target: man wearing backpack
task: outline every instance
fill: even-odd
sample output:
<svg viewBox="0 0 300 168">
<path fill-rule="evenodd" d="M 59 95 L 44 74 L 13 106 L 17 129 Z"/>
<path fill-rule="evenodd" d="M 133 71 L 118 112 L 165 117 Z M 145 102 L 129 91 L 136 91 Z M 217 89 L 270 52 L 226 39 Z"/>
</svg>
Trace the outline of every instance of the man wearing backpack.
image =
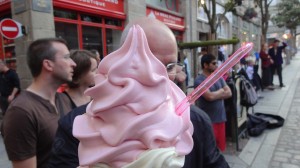
<svg viewBox="0 0 300 168">
<path fill-rule="evenodd" d="M 224 99 L 230 98 L 232 94 L 230 89 L 227 85 L 223 78 L 221 78 L 202 95 L 196 102 L 196 103 L 201 109 L 207 113 L 212 121 L 213 125 L 213 128 L 216 140 L 218 146 L 221 151 L 224 151 L 226 147 L 225 124 L 226 120 L 226 115 L 224 103 Z M 195 88 L 199 85 L 209 76 L 217 69 L 217 60 L 215 56 L 211 54 L 207 54 L 201 57 L 201 66 L 203 70 L 203 72 L 197 76 L 195 80 L 194 85 Z"/>
</svg>

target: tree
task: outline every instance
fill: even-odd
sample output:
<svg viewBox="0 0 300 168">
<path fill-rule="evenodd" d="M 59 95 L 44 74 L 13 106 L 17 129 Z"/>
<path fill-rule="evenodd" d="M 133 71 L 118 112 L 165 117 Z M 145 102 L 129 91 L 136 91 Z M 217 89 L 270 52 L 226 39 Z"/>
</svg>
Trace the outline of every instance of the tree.
<svg viewBox="0 0 300 168">
<path fill-rule="evenodd" d="M 269 24 L 270 15 L 269 12 L 269 7 L 273 0 L 255 0 L 256 3 L 260 9 L 261 15 L 261 34 L 262 32 L 261 39 L 261 44 L 264 44 L 266 41 L 266 35 L 268 30 Z"/>
<path fill-rule="evenodd" d="M 233 12 L 235 11 L 235 7 L 238 5 L 239 1 L 235 0 L 228 0 L 226 4 L 224 6 L 224 10 L 222 14 L 219 14 L 217 17 L 216 10 L 216 0 L 209 0 L 205 2 L 205 0 L 198 0 L 198 7 L 202 7 L 206 15 L 207 15 L 209 27 L 210 27 L 210 34 L 208 39 L 211 40 L 215 40 L 216 38 L 216 33 L 217 29 L 220 24 L 221 19 L 219 19 L 226 16 L 224 15 L 228 12 Z M 217 50 L 213 48 L 215 46 L 210 46 L 212 47 L 209 47 L 210 52 L 215 53 L 213 52 L 217 52 Z"/>
<path fill-rule="evenodd" d="M 290 29 L 292 36 L 295 36 L 297 26 L 300 25 L 300 1 L 298 0 L 282 0 L 281 2 L 277 4 L 278 13 L 271 19 L 274 24 L 281 28 L 281 27 L 285 27 L 288 29 Z"/>
<path fill-rule="evenodd" d="M 296 43 L 295 45 L 296 39 L 296 30 L 298 25 L 300 25 L 300 4 L 299 0 L 282 0 L 281 2 L 277 4 L 278 13 L 271 19 L 274 24 L 281 28 L 281 27 L 285 27 L 290 30 L 290 32 L 287 36 L 287 43 L 294 48 L 296 48 Z M 290 55 L 294 55 L 296 52 L 296 50 L 288 50 L 287 53 L 288 57 L 287 62 L 288 65 L 289 63 L 289 57 Z"/>
</svg>

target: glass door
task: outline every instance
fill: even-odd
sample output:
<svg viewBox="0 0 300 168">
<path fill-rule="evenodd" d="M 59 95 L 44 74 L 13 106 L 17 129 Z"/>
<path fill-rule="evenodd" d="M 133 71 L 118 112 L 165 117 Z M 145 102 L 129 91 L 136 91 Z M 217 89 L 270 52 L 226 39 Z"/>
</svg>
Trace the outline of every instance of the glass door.
<svg viewBox="0 0 300 168">
<path fill-rule="evenodd" d="M 82 39 L 83 45 L 82 43 L 83 49 L 90 50 L 94 49 L 98 51 L 100 54 L 102 60 L 103 56 L 103 50 L 102 33 L 102 28 L 89 26 L 82 26 Z"/>
</svg>

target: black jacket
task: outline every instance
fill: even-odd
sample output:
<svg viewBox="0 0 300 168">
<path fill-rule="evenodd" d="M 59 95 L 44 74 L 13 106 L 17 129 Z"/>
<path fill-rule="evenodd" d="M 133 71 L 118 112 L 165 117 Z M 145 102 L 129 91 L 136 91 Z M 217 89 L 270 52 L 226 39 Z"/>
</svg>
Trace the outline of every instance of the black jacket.
<svg viewBox="0 0 300 168">
<path fill-rule="evenodd" d="M 79 165 L 78 154 L 78 150 L 79 140 L 74 137 L 72 133 L 73 126 L 74 120 L 77 116 L 84 114 L 86 111 L 87 104 L 86 104 L 74 109 L 65 116 L 59 120 L 58 124 L 58 128 L 56 134 L 52 148 L 51 159 L 50 157 L 49 164 L 48 168 L 77 168 Z"/>
<path fill-rule="evenodd" d="M 184 168 L 227 168 L 229 167 L 223 156 L 220 153 L 216 145 L 210 120 L 206 113 L 195 106 L 191 106 L 191 120 L 193 124 L 194 128 L 193 141 L 194 139 L 194 146 L 192 152 L 186 156 Z M 59 120 L 59 124 L 58 128 L 52 149 L 52 156 L 49 162 L 49 168 L 75 168 L 79 165 L 78 154 L 78 148 L 79 142 L 72 134 L 73 123 L 76 116 L 80 115 L 85 113 L 87 105 L 84 105 L 74 109 L 61 119 Z"/>
<path fill-rule="evenodd" d="M 184 168 L 229 168 L 229 166 L 224 157 L 220 152 L 218 148 L 217 147 L 210 119 L 206 113 L 197 107 L 193 105 L 191 107 L 191 111 L 190 115 L 194 128 L 194 132 L 193 136 L 194 146 L 192 152 L 185 157 L 185 163 Z"/>
</svg>

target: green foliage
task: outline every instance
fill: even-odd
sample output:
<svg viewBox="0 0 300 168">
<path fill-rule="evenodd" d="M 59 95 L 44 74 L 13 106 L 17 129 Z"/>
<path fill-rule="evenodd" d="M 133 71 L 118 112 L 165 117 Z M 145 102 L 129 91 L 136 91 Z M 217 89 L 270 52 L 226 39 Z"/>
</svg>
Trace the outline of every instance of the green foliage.
<svg viewBox="0 0 300 168">
<path fill-rule="evenodd" d="M 275 16 L 271 18 L 272 22 L 279 27 L 285 27 L 289 29 L 296 29 L 297 26 L 300 25 L 300 1 L 298 0 L 282 0 L 281 2 L 277 4 L 278 14 Z"/>
<path fill-rule="evenodd" d="M 239 39 L 235 37 L 231 38 L 233 39 L 221 40 L 215 40 L 205 41 L 189 42 L 183 43 L 179 43 L 178 46 L 180 49 L 191 49 L 199 47 L 212 46 L 228 44 L 235 44 L 239 43 Z"/>
</svg>

